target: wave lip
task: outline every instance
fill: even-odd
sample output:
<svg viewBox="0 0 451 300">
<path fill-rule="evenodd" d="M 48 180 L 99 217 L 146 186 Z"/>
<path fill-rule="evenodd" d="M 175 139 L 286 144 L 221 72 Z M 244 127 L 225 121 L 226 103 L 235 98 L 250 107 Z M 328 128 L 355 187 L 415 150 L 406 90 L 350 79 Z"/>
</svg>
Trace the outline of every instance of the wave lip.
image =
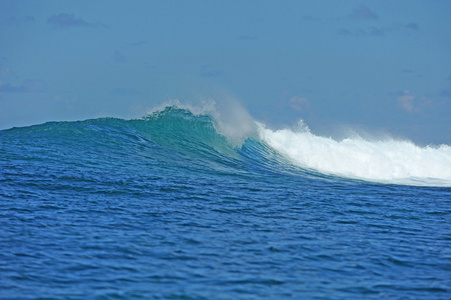
<svg viewBox="0 0 451 300">
<path fill-rule="evenodd" d="M 359 137 L 355 138 L 349 138 L 338 141 L 331 138 L 313 135 L 307 128 L 296 131 L 288 129 L 273 131 L 260 124 L 259 129 L 260 138 L 266 143 L 277 151 L 284 155 L 300 167 L 314 170 L 325 174 L 355 179 L 384 183 L 389 183 L 413 185 L 440 186 L 451 186 L 451 147 L 447 145 L 442 145 L 438 147 L 420 147 L 409 141 L 386 140 L 376 141 L 370 141 Z"/>
<path fill-rule="evenodd" d="M 243 106 L 239 102 L 232 98 L 228 98 L 226 102 L 216 102 L 212 100 L 204 101 L 199 106 L 195 106 L 188 104 L 183 104 L 177 100 L 170 101 L 149 111 L 146 119 L 154 118 L 154 117 L 167 114 L 171 112 L 179 111 L 192 116 L 193 117 L 204 117 L 209 118 L 217 133 L 225 137 L 230 144 L 237 148 L 241 147 L 247 139 L 257 134 L 254 120 Z"/>
</svg>

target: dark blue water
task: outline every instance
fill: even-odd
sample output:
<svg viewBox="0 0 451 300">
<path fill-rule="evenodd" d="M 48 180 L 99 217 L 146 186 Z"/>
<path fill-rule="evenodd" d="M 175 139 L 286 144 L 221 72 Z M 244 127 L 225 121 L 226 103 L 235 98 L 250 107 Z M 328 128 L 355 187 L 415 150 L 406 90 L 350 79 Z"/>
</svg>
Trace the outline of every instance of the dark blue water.
<svg viewBox="0 0 451 300">
<path fill-rule="evenodd" d="M 0 131 L 0 298 L 5 299 L 136 299 L 447 299 L 451 299 L 451 188 L 376 183 L 329 175 L 296 166 L 255 136 L 250 137 L 241 145 L 235 146 L 217 132 L 214 120 L 208 115 L 196 116 L 186 110 L 170 108 L 141 120 L 99 119 L 80 122 L 58 122 Z"/>
</svg>

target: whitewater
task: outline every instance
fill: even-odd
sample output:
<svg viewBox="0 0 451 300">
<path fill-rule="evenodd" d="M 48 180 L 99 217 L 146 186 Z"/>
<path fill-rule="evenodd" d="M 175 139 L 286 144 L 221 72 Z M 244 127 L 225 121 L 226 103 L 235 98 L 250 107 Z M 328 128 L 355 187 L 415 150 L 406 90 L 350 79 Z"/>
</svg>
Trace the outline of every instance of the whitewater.
<svg viewBox="0 0 451 300">
<path fill-rule="evenodd" d="M 374 139 L 353 135 L 338 139 L 314 134 L 301 120 L 294 128 L 274 129 L 253 119 L 239 103 L 231 102 L 224 106 L 209 102 L 197 107 L 174 102 L 156 108 L 140 119 L 103 118 L 72 122 L 52 122 L 0 131 L 0 294 L 0 298 L 15 299 L 53 298 L 58 299 L 110 298 L 179 299 L 348 299 L 352 298 L 389 299 L 423 298 L 448 299 L 451 294 L 451 251 L 451 145 L 418 146 L 410 141 L 391 138 Z"/>
<path fill-rule="evenodd" d="M 384 183 L 398 184 L 451 186 L 451 146 L 445 145 L 420 147 L 409 141 L 400 141 L 392 139 L 378 140 L 366 140 L 358 136 L 348 138 L 338 141 L 331 138 L 314 135 L 302 123 L 298 130 L 285 129 L 273 131 L 259 124 L 259 137 L 274 149 L 287 157 L 300 167 L 318 171 L 320 173 Z"/>
</svg>

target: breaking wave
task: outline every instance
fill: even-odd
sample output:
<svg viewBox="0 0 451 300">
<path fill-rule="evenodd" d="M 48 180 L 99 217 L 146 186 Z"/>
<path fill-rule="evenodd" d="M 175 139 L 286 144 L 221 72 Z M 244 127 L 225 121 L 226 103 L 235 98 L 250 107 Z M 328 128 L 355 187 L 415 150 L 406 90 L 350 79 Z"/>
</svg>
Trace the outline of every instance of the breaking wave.
<svg viewBox="0 0 451 300">
<path fill-rule="evenodd" d="M 74 122 L 53 122 L 28 127 L 16 128 L 0 131 L 0 137 L 7 143 L 17 143 L 17 137 L 26 137 L 47 145 L 53 144 L 55 155 L 72 151 L 78 151 L 88 156 L 95 151 L 103 151 L 106 155 L 103 163 L 107 164 L 113 158 L 116 162 L 123 157 L 139 156 L 143 159 L 173 163 L 183 166 L 238 173 L 261 172 L 270 171 L 295 173 L 299 176 L 309 176 L 342 178 L 390 184 L 434 186 L 451 186 L 451 146 L 447 145 L 419 147 L 411 142 L 391 139 L 381 140 L 370 140 L 359 137 L 355 137 L 338 140 L 312 134 L 305 125 L 295 129 L 273 130 L 253 120 L 242 107 L 236 105 L 228 110 L 219 112 L 213 107 L 197 110 L 179 105 L 173 105 L 159 108 L 142 119 L 127 120 L 106 118 Z"/>
</svg>

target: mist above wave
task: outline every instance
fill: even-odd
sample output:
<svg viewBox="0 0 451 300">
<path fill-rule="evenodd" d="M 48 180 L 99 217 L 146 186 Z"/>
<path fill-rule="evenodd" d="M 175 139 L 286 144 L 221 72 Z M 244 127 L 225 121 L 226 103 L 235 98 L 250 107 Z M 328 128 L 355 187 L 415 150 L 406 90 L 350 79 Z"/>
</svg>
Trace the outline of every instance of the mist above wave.
<svg viewBox="0 0 451 300">
<path fill-rule="evenodd" d="M 190 111 L 194 116 L 208 115 L 213 118 L 217 132 L 222 135 L 235 147 L 241 147 L 246 139 L 256 134 L 256 124 L 254 120 L 243 106 L 238 101 L 233 98 L 229 98 L 224 101 L 215 101 L 210 99 L 201 102 L 197 105 L 183 103 L 178 100 L 171 100 L 153 109 L 149 110 L 149 114 L 162 111 L 171 106 Z"/>
</svg>

